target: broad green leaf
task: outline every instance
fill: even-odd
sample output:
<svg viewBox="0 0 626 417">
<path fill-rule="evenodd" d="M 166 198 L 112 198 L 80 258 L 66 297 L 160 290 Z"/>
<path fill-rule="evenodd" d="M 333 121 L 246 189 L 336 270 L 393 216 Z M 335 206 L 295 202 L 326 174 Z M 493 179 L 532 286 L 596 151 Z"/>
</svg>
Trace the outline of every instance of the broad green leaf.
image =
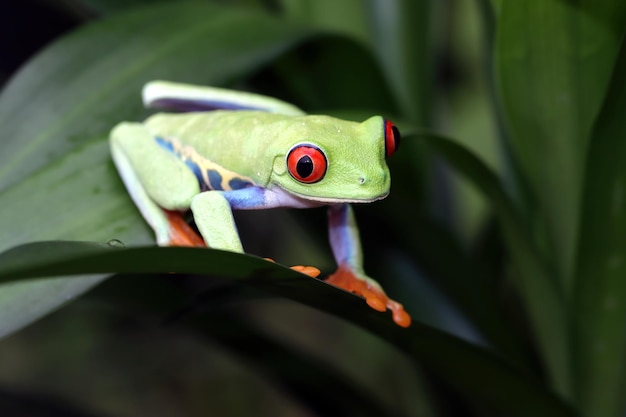
<svg viewBox="0 0 626 417">
<path fill-rule="evenodd" d="M 0 227 L 3 232 L 0 242 L 0 250 L 5 250 L 15 245 L 37 240 L 61 239 L 66 240 L 78 240 L 87 238 L 104 242 L 114 239 L 119 240 L 125 244 L 146 244 L 153 241 L 152 233 L 141 217 L 129 198 L 110 158 L 108 143 L 101 137 L 67 153 L 64 157 L 0 193 L 0 204 L 4 205 L 0 221 Z"/>
<path fill-rule="evenodd" d="M 0 193 L 0 204 L 3 208 L 0 218 L 0 228 L 3 232 L 0 239 L 0 251 L 15 245 L 41 239 L 63 239 L 72 240 L 88 238 L 104 242 L 115 239 L 128 244 L 147 244 L 153 240 L 151 232 L 126 194 L 111 162 L 106 141 L 99 138 L 75 149 L 59 160 Z M 58 278 L 53 282 L 42 282 L 38 281 L 0 286 L 0 335 L 5 335 L 20 328 L 80 294 L 105 278 L 105 274 L 81 280 Z"/>
<path fill-rule="evenodd" d="M 626 43 L 623 42 L 608 93 L 601 112 L 594 126 L 588 154 L 578 257 L 579 273 L 577 277 L 576 298 L 574 314 L 577 331 L 575 341 L 578 348 L 575 355 L 577 389 L 576 397 L 585 413 L 590 416 L 622 416 L 626 403 L 626 209 L 624 205 L 626 193 L 626 166 L 623 159 L 626 154 L 626 122 L 624 116 L 626 105 Z"/>
<path fill-rule="evenodd" d="M 585 154 L 592 123 L 600 107 L 620 40 L 626 9 L 626 3 L 618 1 L 519 0 L 497 2 L 496 68 L 502 105 L 514 155 L 537 203 L 537 211 L 532 213 L 547 236 L 547 249 L 549 256 L 555 258 L 556 271 L 559 285 L 567 295 L 571 289 Z"/>
<path fill-rule="evenodd" d="M 390 342 L 406 354 L 419 360 L 424 367 L 431 370 L 472 399 L 497 412 L 512 416 L 544 415 L 575 416 L 574 412 L 539 383 L 489 352 L 417 322 L 408 329 L 400 328 L 393 323 L 389 315 L 376 312 L 367 306 L 361 298 L 339 290 L 329 285 L 256 257 L 200 248 L 111 248 L 106 245 L 80 242 L 42 242 L 20 246 L 0 254 L 0 283 L 45 276 L 111 272 L 137 273 L 172 272 L 217 276 L 234 280 L 301 302 L 351 321 Z"/>
<path fill-rule="evenodd" d="M 512 273 L 518 288 L 522 294 L 526 309 L 536 335 L 538 346 L 543 356 L 544 363 L 557 386 L 561 388 L 567 385 L 569 376 L 569 362 L 567 346 L 567 324 L 564 300 L 551 277 L 551 270 L 539 253 L 522 218 L 497 177 L 488 167 L 462 146 L 444 138 L 433 135 L 423 134 L 422 139 L 455 170 L 462 174 L 480 190 L 490 203 L 499 222 L 515 269 Z"/>
</svg>

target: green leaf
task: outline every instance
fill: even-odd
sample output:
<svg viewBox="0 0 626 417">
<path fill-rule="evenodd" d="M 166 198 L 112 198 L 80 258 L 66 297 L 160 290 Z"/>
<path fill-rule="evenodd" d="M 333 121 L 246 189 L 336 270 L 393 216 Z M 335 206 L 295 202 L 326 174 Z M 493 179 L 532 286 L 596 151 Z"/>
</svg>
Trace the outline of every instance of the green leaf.
<svg viewBox="0 0 626 417">
<path fill-rule="evenodd" d="M 624 206 L 626 191 L 626 166 L 623 159 L 626 154 L 626 124 L 623 116 L 626 105 L 626 43 L 622 42 L 621 50 L 603 108 L 595 124 L 588 155 L 578 256 L 579 262 L 579 273 L 577 277 L 575 313 L 577 354 L 575 362 L 578 368 L 575 379 L 578 383 L 576 397 L 587 415 L 622 416 L 626 400 L 626 271 L 626 210 Z"/>
<path fill-rule="evenodd" d="M 417 322 L 408 329 L 400 328 L 393 323 L 389 314 L 381 314 L 368 307 L 361 298 L 335 288 L 321 281 L 313 279 L 257 257 L 201 248 L 111 248 L 106 245 L 81 242 L 42 242 L 20 246 L 0 254 L 0 282 L 44 276 L 110 272 L 139 273 L 170 272 L 217 276 L 234 280 L 295 300 L 351 321 L 382 337 L 410 356 L 420 360 L 424 367 L 431 370 L 472 399 L 498 412 L 513 416 L 544 415 L 573 416 L 577 415 L 539 383 L 489 352 Z"/>
<path fill-rule="evenodd" d="M 110 159 L 107 143 L 101 138 L 76 148 L 54 163 L 0 193 L 0 203 L 3 207 L 0 226 L 3 233 L 0 239 L 0 251 L 15 245 L 41 239 L 83 239 L 88 238 L 104 242 L 114 239 L 127 243 L 146 244 L 154 240 L 152 234 L 127 195 Z M 106 277 L 87 277 L 83 280 L 57 278 L 54 282 L 42 282 L 38 281 L 0 286 L 0 335 L 4 336 L 22 327 L 82 293 Z"/>
<path fill-rule="evenodd" d="M 550 257 L 554 257 L 557 275 L 548 279 L 558 278 L 558 284 L 566 295 L 571 289 L 582 186 L 584 159 L 592 123 L 601 105 L 619 44 L 626 10 L 626 3 L 618 1 L 524 0 L 493 2 L 497 7 L 496 68 L 502 104 L 514 155 L 538 205 L 535 215 L 541 229 L 547 237 L 547 250 Z"/>
<path fill-rule="evenodd" d="M 152 233 L 139 214 L 126 192 L 110 159 L 108 144 L 102 137 L 97 139 L 68 153 L 62 158 L 0 193 L 0 202 L 5 209 L 0 217 L 0 227 L 4 232 L 0 241 L 0 250 L 4 250 L 15 245 L 36 240 L 60 239 L 69 240 L 89 239 L 105 242 L 115 238 L 127 244 L 146 244 L 153 241 Z"/>
</svg>

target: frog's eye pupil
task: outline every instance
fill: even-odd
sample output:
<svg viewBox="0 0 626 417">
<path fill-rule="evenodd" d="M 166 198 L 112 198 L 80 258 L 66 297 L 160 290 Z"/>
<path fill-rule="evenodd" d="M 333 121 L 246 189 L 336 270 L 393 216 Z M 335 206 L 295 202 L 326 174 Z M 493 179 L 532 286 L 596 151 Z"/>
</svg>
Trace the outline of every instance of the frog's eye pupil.
<svg viewBox="0 0 626 417">
<path fill-rule="evenodd" d="M 314 167 L 313 162 L 309 156 L 305 155 L 299 159 L 296 166 L 296 170 L 299 176 L 303 178 L 307 178 L 312 174 Z"/>
<path fill-rule="evenodd" d="M 396 152 L 400 145 L 401 140 L 401 136 L 399 130 L 392 122 L 386 120 L 384 121 L 385 139 L 385 156 L 389 157 Z"/>
<path fill-rule="evenodd" d="M 322 151 L 316 146 L 309 144 L 301 144 L 292 148 L 287 155 L 287 167 L 290 174 L 293 178 L 300 182 L 309 184 L 320 181 L 325 175 L 327 168 L 327 162 L 326 157 Z"/>
</svg>

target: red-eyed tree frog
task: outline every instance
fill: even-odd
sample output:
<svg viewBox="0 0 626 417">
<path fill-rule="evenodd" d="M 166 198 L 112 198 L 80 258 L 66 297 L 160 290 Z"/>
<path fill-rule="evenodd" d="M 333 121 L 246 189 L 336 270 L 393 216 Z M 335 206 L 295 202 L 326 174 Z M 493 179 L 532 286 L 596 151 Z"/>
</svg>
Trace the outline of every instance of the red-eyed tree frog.
<svg viewBox="0 0 626 417">
<path fill-rule="evenodd" d="M 113 160 L 128 191 L 144 218 L 154 230 L 158 245 L 206 246 L 240 253 L 244 253 L 231 210 L 262 209 L 277 207 L 311 208 L 328 205 L 330 242 L 339 269 L 325 281 L 364 297 L 368 305 L 378 311 L 392 310 L 393 320 L 402 327 L 408 327 L 412 321 L 402 305 L 388 298 L 378 283 L 366 275 L 363 269 L 359 233 L 349 203 L 367 203 L 387 197 L 390 189 L 390 174 L 385 160 L 399 147 L 400 133 L 393 124 L 378 115 L 357 123 L 320 115 L 308 115 L 293 105 L 265 96 L 210 87 L 202 87 L 154 80 L 143 88 L 145 106 L 173 110 L 179 113 L 157 113 L 142 123 L 120 123 L 111 132 L 110 143 Z M 184 221 L 182 214 L 190 209 L 201 237 Z M 296 270 L 315 277 L 320 273 L 315 267 L 295 266 Z"/>
</svg>

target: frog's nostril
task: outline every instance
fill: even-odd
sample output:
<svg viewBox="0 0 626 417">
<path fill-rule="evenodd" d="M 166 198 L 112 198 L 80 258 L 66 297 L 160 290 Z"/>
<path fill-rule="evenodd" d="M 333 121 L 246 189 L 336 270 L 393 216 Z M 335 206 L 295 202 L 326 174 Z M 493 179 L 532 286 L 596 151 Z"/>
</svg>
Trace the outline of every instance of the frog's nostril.
<svg viewBox="0 0 626 417">
<path fill-rule="evenodd" d="M 366 178 L 364 177 L 360 177 L 358 180 L 359 184 L 362 185 L 366 182 Z"/>
</svg>

